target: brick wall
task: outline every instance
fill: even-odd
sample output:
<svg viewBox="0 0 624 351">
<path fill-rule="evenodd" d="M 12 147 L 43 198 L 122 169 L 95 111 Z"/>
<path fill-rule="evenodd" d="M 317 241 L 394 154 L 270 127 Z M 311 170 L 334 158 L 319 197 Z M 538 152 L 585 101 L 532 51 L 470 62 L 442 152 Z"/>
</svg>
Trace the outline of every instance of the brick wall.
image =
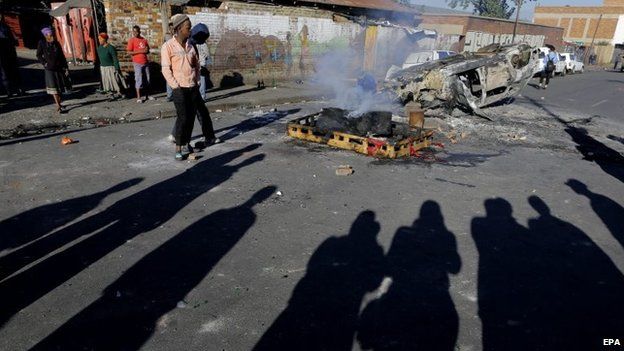
<svg viewBox="0 0 624 351">
<path fill-rule="evenodd" d="M 613 41 L 620 15 L 624 14 L 624 6 L 618 5 L 618 2 L 613 2 L 613 7 L 536 7 L 535 14 L 535 22 L 542 24 L 558 22 L 560 27 L 564 28 L 564 39 L 568 41 L 581 41 L 586 43 L 590 43 L 595 31 L 597 40 Z M 601 14 L 603 16 L 596 32 L 596 27 L 598 23 L 598 19 Z M 624 0 L 619 1 L 624 2 Z"/>
<path fill-rule="evenodd" d="M 617 6 L 624 7 L 624 0 L 604 0 L 603 3 L 604 6 Z"/>
<path fill-rule="evenodd" d="M 126 46 L 128 39 L 132 37 L 132 27 L 137 24 L 141 29 L 142 36 L 148 40 L 151 50 L 148 56 L 151 61 L 159 62 L 159 48 L 164 41 L 163 22 L 163 18 L 169 18 L 170 9 L 165 8 L 164 16 L 159 6 L 158 1 L 120 0 L 103 0 L 105 8 L 107 29 L 110 37 L 110 43 L 114 45 L 118 51 L 120 60 L 125 70 L 131 69 L 131 58 L 126 52 Z"/>
</svg>

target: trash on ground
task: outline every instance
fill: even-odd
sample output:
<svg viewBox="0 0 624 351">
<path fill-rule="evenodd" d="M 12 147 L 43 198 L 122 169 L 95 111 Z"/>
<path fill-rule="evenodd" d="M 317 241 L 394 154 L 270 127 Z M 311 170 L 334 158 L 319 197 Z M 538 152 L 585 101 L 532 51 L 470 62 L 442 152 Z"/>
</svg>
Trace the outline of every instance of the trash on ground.
<svg viewBox="0 0 624 351">
<path fill-rule="evenodd" d="M 61 144 L 63 145 L 67 145 L 72 144 L 78 142 L 70 138 L 65 136 L 61 140 Z"/>
<path fill-rule="evenodd" d="M 336 175 L 341 176 L 346 176 L 350 175 L 354 173 L 354 171 L 352 167 L 348 165 L 340 165 L 336 170 Z"/>
</svg>

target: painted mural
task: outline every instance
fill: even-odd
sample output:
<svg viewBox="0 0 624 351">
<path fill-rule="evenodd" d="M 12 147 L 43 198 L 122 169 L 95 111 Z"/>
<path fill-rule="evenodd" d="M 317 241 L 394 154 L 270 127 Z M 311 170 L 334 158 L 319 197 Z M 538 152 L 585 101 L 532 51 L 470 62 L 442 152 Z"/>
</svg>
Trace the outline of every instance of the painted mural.
<svg viewBox="0 0 624 351">
<path fill-rule="evenodd" d="M 258 76 L 262 76 L 262 72 L 279 72 L 280 78 L 305 77 L 314 73 L 314 58 L 333 50 L 348 48 L 363 29 L 360 25 L 353 23 L 338 23 L 328 18 L 293 17 L 261 13 L 256 14 L 201 12 L 189 16 L 193 24 L 204 23 L 210 28 L 211 36 L 208 42 L 213 70 L 217 71 L 236 70 L 247 70 Z"/>
</svg>

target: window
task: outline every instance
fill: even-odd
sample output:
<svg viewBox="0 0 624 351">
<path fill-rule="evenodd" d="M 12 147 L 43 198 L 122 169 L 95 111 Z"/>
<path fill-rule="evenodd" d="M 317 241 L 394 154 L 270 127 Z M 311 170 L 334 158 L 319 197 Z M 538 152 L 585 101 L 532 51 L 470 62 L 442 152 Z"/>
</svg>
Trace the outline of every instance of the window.
<svg viewBox="0 0 624 351">
<path fill-rule="evenodd" d="M 439 59 L 443 59 L 449 56 L 449 52 L 445 51 L 439 51 L 438 53 Z"/>
</svg>

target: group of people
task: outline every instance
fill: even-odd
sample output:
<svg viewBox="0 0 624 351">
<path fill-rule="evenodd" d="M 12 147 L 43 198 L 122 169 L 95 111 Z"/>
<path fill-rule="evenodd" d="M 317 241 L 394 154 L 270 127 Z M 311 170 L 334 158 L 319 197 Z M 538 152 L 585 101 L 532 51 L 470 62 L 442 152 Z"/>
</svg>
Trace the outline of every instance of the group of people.
<svg viewBox="0 0 624 351">
<path fill-rule="evenodd" d="M 215 135 L 209 112 L 205 104 L 207 84 L 205 68 L 209 58 L 206 42 L 210 35 L 208 27 L 201 23 L 192 27 L 189 17 L 183 14 L 172 16 L 169 25 L 170 33 L 161 49 L 162 72 L 167 84 L 167 98 L 174 103 L 177 117 L 170 137 L 175 144 L 175 160 L 184 160 L 197 148 L 203 148 L 221 142 Z M 61 94 L 65 90 L 69 77 L 68 64 L 60 44 L 56 39 L 51 28 L 47 27 L 41 30 L 44 37 L 38 45 L 37 58 L 45 69 L 46 92 L 53 96 L 58 113 L 65 112 L 61 99 Z M 99 33 L 98 37 L 99 45 L 97 51 L 100 67 L 102 90 L 111 95 L 111 101 L 120 98 L 127 87 L 120 70 L 119 58 L 115 47 L 109 43 L 108 33 Z M 148 100 L 153 100 L 148 91 L 150 79 L 148 55 L 150 48 L 146 39 L 142 37 L 139 26 L 133 26 L 133 37 L 127 42 L 127 52 L 131 55 L 134 68 L 137 104 Z M 196 115 L 201 126 L 204 140 L 191 147 L 191 139 Z"/>
</svg>

